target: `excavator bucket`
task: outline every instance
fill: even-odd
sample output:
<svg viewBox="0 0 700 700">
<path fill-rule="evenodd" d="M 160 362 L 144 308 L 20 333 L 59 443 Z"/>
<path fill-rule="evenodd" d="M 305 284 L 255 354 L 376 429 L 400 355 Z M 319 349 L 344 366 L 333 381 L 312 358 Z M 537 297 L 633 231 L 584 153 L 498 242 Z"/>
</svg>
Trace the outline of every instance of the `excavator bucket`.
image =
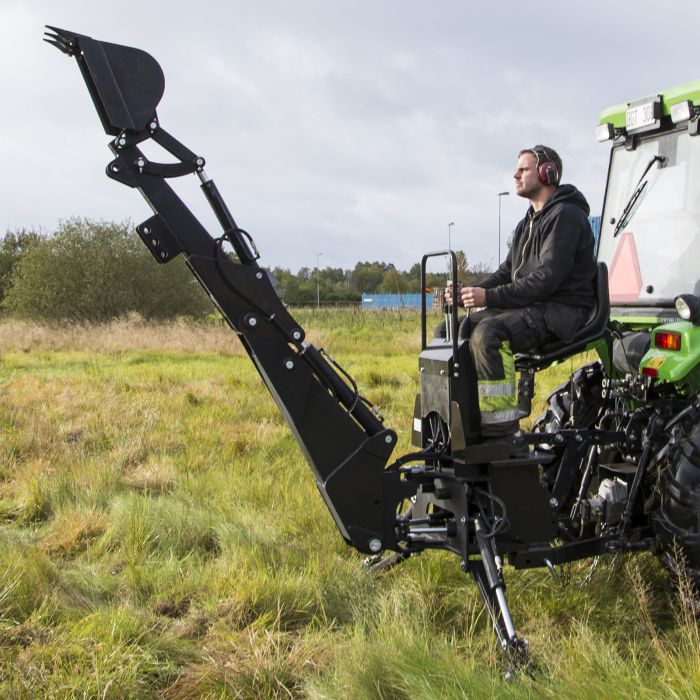
<svg viewBox="0 0 700 700">
<path fill-rule="evenodd" d="M 116 136 L 124 130 L 143 131 L 156 114 L 156 108 L 164 92 L 164 74 L 158 62 L 147 53 L 139 49 L 95 40 L 90 37 L 47 25 L 44 40 L 68 55 L 76 58 L 106 133 Z"/>
</svg>

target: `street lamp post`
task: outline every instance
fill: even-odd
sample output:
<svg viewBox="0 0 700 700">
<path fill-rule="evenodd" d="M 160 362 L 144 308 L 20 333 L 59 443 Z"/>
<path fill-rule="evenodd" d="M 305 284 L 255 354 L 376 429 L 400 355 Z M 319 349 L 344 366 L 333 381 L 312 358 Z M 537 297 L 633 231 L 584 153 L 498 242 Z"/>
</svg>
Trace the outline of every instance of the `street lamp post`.
<svg viewBox="0 0 700 700">
<path fill-rule="evenodd" d="M 320 309 L 320 257 L 323 253 L 319 252 L 317 254 L 317 309 Z"/>
<path fill-rule="evenodd" d="M 448 222 L 448 250 L 451 250 L 451 228 L 454 224 L 454 222 L 450 222 L 449 224 Z"/>
<path fill-rule="evenodd" d="M 510 194 L 507 190 L 502 192 L 498 193 L 498 252 L 498 262 L 499 268 L 501 263 L 501 198 Z"/>
</svg>

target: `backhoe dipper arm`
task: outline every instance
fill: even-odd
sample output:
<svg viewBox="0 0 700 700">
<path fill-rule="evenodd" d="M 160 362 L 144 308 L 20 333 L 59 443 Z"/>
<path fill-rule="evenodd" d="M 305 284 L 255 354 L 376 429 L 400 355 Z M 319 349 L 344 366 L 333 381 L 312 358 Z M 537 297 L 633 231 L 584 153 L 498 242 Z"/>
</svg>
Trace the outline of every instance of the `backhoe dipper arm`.
<svg viewBox="0 0 700 700">
<path fill-rule="evenodd" d="M 345 540 L 364 553 L 398 548 L 395 529 L 397 504 L 417 490 L 402 481 L 398 470 L 385 468 L 396 443 L 396 433 L 383 427 L 377 412 L 360 396 L 353 382 L 324 352 L 305 342 L 305 334 L 280 301 L 267 272 L 258 265 L 258 252 L 250 236 L 237 225 L 212 180 L 204 172 L 205 161 L 162 129 L 155 110 L 164 92 L 164 74 L 154 58 L 138 49 L 94 40 L 89 37 L 49 26 L 45 40 L 77 61 L 106 133 L 114 137 L 109 145 L 115 157 L 107 166 L 107 176 L 130 187 L 138 188 L 155 214 L 137 227 L 138 234 L 159 263 L 166 263 L 180 254 L 241 341 L 291 429 L 313 471 L 319 489 Z M 168 184 L 166 178 L 197 173 L 204 193 L 223 230 L 221 237 L 212 237 Z M 150 162 L 138 145 L 150 138 L 174 156 L 178 162 L 167 164 Z M 224 251 L 224 242 L 232 244 L 237 261 Z"/>
</svg>

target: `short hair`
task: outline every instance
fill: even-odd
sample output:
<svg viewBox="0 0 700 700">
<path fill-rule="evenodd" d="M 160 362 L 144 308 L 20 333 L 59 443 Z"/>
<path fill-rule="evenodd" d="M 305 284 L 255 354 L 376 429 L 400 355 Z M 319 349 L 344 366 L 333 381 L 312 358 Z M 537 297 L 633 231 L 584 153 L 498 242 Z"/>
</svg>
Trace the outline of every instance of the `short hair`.
<svg viewBox="0 0 700 700">
<path fill-rule="evenodd" d="M 534 155 L 537 161 L 537 167 L 542 162 L 550 161 L 556 166 L 558 176 L 556 184 L 558 186 L 560 184 L 563 172 L 563 166 L 561 158 L 555 150 L 547 146 L 539 144 L 532 147 L 521 150 L 517 155 L 520 156 L 528 153 Z"/>
</svg>

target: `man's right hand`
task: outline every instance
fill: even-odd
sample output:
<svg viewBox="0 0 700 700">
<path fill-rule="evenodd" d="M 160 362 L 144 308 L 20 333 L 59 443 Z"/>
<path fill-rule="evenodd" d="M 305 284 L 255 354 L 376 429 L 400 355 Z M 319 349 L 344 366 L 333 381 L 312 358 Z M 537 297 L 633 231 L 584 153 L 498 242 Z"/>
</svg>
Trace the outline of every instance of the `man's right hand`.
<svg viewBox="0 0 700 700">
<path fill-rule="evenodd" d="M 445 303 L 449 305 L 453 305 L 452 292 L 452 281 L 448 280 L 444 295 Z M 457 285 L 457 305 L 461 307 L 460 289 L 461 291 L 462 284 L 458 282 Z"/>
</svg>

